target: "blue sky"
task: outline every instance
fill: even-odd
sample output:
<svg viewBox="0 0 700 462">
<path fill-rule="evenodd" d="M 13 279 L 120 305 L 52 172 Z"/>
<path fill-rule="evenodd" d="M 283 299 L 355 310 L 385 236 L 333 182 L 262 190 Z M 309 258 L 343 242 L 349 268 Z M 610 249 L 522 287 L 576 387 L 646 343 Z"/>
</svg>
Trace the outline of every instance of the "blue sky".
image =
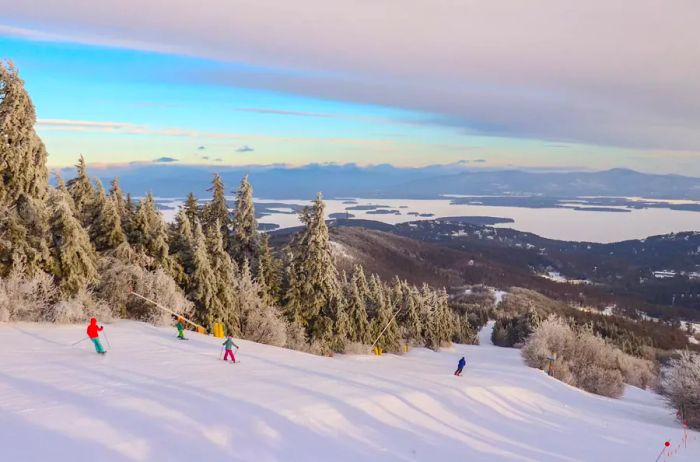
<svg viewBox="0 0 700 462">
<path fill-rule="evenodd" d="M 314 0 L 301 0 L 293 17 L 286 16 L 283 2 L 273 11 L 236 1 L 206 0 L 196 12 L 189 0 L 173 0 L 166 9 L 163 2 L 106 1 L 98 6 L 83 0 L 53 2 L 29 0 L 20 4 L 0 0 L 0 58 L 11 59 L 17 65 L 36 106 L 39 132 L 48 147 L 51 166 L 71 165 L 81 153 L 93 164 L 123 163 L 171 157 L 180 162 L 230 165 L 281 163 L 295 165 L 317 162 L 372 164 L 385 163 L 406 166 L 459 162 L 481 168 L 522 167 L 564 169 L 598 169 L 628 167 L 644 171 L 700 174 L 700 138 L 695 127 L 700 118 L 699 84 L 685 74 L 697 67 L 700 49 L 693 44 L 682 53 L 668 53 L 668 46 L 687 39 L 680 15 L 665 29 L 654 28 L 659 51 L 635 40 L 648 32 L 649 10 L 599 23 L 606 3 L 580 11 L 572 27 L 584 32 L 551 29 L 551 21 L 569 13 L 548 0 L 549 18 L 523 10 L 521 20 L 533 27 L 523 30 L 487 2 L 466 0 L 431 9 L 420 2 L 386 0 L 370 4 L 341 1 L 331 9 Z M 130 4 L 145 11 L 136 20 L 124 14 Z M 692 2 L 680 1 L 679 12 L 697 10 Z M 515 14 L 519 3 L 509 0 L 507 12 Z M 472 16 L 459 16 L 463 5 Z M 233 6 L 241 14 L 227 16 Z M 485 17 L 471 19 L 475 10 Z"/>
</svg>

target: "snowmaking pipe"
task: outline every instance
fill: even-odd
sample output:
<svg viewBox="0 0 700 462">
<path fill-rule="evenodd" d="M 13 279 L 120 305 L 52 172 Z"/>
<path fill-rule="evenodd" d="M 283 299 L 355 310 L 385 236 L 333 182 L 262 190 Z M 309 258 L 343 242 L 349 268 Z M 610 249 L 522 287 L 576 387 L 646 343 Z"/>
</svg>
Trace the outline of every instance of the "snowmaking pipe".
<svg viewBox="0 0 700 462">
<path fill-rule="evenodd" d="M 203 330 L 206 332 L 208 330 L 202 326 L 171 310 L 148 298 L 133 291 L 129 291 L 130 294 L 142 299 L 153 304 L 160 309 L 186 321 L 190 324 Z"/>
<path fill-rule="evenodd" d="M 401 310 L 402 309 L 400 309 L 396 311 L 396 312 L 380 333 L 371 346 L 370 351 L 371 352 L 374 348 L 381 337 L 388 328 L 389 326 L 394 320 L 397 316 Z"/>
</svg>

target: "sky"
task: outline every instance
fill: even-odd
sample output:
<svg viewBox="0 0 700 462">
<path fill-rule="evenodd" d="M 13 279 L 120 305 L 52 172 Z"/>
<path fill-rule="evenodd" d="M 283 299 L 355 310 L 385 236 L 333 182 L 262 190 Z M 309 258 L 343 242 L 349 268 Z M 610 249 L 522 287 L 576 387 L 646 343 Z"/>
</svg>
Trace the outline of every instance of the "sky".
<svg viewBox="0 0 700 462">
<path fill-rule="evenodd" d="M 475 168 L 525 168 L 575 170 L 625 167 L 647 172 L 700 176 L 700 69 L 700 3 L 696 0 L 540 0 L 532 3 L 519 0 L 300 0 L 197 0 L 0 0 L 0 57 L 15 62 L 37 109 L 37 130 L 47 144 L 50 166 L 72 165 L 81 153 L 93 165 L 151 161 L 217 165 L 347 163 L 410 166 L 457 163 Z"/>
</svg>

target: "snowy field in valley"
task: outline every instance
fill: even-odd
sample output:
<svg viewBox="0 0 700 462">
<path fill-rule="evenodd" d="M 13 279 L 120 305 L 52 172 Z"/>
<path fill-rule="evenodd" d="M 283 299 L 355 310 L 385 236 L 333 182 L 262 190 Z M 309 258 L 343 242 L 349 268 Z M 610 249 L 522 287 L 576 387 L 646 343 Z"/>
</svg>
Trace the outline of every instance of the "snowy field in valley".
<svg viewBox="0 0 700 462">
<path fill-rule="evenodd" d="M 630 461 L 654 461 L 664 441 L 681 442 L 682 429 L 657 395 L 629 387 L 623 399 L 617 400 L 592 395 L 566 385 L 524 365 L 517 350 L 490 346 L 487 330 L 482 331 L 483 346 L 458 346 L 439 353 L 417 348 L 405 355 L 319 357 L 240 340 L 240 364 L 232 365 L 218 361 L 221 340 L 190 333 L 191 341 L 176 341 L 174 330 L 121 320 L 104 328 L 113 348 L 105 357 L 97 356 L 88 341 L 69 346 L 84 337 L 84 326 L 0 324 L 0 461 L 104 462 L 115 461 L 458 461 Z M 700 461 L 700 436 L 691 432 L 688 446 L 664 461 Z M 462 353 L 469 362 L 462 378 L 451 375 Z"/>
</svg>

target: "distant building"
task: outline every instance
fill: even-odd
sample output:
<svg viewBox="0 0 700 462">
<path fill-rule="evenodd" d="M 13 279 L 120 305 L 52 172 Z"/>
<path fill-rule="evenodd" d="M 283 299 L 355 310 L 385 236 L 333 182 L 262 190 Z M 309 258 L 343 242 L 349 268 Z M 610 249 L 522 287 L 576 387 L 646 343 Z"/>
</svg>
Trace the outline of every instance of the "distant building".
<svg viewBox="0 0 700 462">
<path fill-rule="evenodd" d="M 653 276 L 657 279 L 668 279 L 673 278 L 675 277 L 677 273 L 675 271 L 671 270 L 660 270 L 658 271 L 654 271 L 652 272 Z"/>
</svg>

